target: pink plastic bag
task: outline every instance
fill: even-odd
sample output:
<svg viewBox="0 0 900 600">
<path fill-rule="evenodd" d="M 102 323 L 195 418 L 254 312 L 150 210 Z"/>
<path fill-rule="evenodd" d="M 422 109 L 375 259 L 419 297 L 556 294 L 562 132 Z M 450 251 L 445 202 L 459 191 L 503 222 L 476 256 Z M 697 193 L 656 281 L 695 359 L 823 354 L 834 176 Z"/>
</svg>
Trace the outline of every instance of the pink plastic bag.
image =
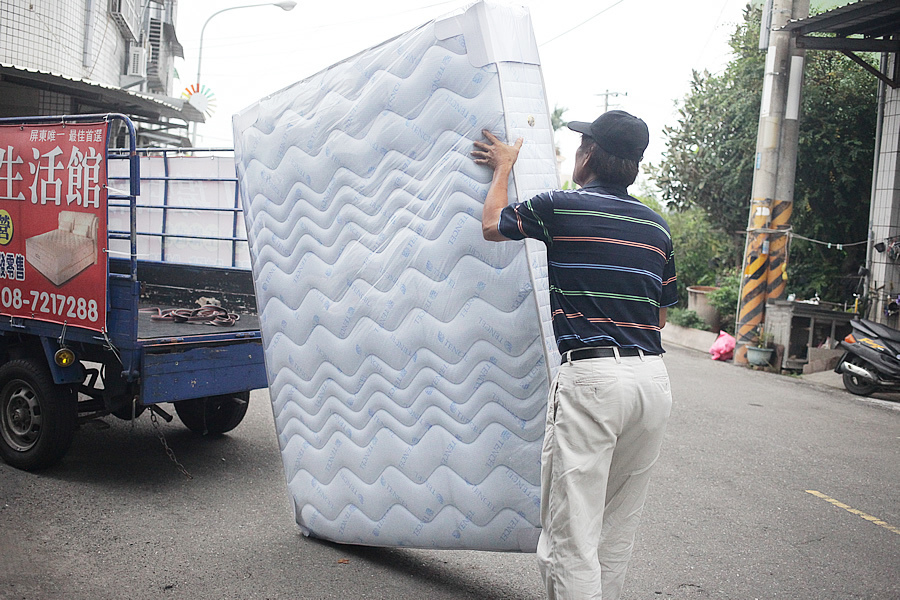
<svg viewBox="0 0 900 600">
<path fill-rule="evenodd" d="M 736 341 L 734 337 L 724 331 L 720 331 L 718 337 L 709 350 L 713 360 L 717 360 L 726 361 L 732 359 Z"/>
</svg>

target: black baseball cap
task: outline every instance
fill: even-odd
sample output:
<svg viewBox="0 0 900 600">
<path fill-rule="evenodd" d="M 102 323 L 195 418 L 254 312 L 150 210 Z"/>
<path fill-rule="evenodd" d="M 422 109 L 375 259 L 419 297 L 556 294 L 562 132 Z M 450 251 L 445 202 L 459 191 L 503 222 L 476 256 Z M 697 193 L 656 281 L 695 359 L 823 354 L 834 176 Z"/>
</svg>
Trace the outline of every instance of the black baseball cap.
<svg viewBox="0 0 900 600">
<path fill-rule="evenodd" d="M 589 137 L 608 153 L 621 158 L 638 162 L 642 159 L 649 142 L 649 129 L 644 121 L 624 111 L 618 110 L 613 110 L 604 113 L 591 123 L 574 121 L 567 123 L 568 128 Z"/>
</svg>

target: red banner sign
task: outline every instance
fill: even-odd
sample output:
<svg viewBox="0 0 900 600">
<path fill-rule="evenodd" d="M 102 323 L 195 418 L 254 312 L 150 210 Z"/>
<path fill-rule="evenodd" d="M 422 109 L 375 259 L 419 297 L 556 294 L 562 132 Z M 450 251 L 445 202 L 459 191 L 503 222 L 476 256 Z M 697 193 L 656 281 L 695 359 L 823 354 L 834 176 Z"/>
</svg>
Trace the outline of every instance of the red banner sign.
<svg viewBox="0 0 900 600">
<path fill-rule="evenodd" d="M 105 329 L 107 293 L 107 214 L 106 123 L 0 126 L 0 314 L 48 321 L 97 330 Z"/>
</svg>

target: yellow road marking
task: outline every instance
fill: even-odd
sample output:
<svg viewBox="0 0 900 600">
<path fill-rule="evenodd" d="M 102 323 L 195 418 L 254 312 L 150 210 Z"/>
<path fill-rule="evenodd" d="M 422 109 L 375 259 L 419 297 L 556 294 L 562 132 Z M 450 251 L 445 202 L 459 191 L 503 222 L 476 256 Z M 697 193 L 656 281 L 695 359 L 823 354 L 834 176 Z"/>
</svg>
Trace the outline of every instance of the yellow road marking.
<svg viewBox="0 0 900 600">
<path fill-rule="evenodd" d="M 896 534 L 900 534 L 900 527 L 893 526 L 878 518 L 851 507 L 818 491 L 812 490 L 805 490 L 809 493 L 834 505 L 860 517 L 872 523 L 882 527 Z"/>
</svg>

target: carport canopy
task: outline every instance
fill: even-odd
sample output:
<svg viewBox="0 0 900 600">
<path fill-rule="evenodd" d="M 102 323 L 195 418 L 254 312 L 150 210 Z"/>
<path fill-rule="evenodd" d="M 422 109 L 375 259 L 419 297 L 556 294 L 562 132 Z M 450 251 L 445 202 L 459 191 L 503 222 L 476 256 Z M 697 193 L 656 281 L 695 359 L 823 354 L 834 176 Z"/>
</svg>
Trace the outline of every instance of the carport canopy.
<svg viewBox="0 0 900 600">
<path fill-rule="evenodd" d="M 896 39 L 900 31 L 900 0 L 861 0 L 857 2 L 810 17 L 789 22 L 783 29 L 790 32 L 798 48 L 814 50 L 836 50 L 842 52 L 868 71 L 893 88 L 900 87 L 900 72 L 895 59 L 893 72 L 889 75 L 883 73 L 855 54 L 855 52 L 881 52 L 897 54 L 900 49 L 900 40 Z"/>
</svg>

